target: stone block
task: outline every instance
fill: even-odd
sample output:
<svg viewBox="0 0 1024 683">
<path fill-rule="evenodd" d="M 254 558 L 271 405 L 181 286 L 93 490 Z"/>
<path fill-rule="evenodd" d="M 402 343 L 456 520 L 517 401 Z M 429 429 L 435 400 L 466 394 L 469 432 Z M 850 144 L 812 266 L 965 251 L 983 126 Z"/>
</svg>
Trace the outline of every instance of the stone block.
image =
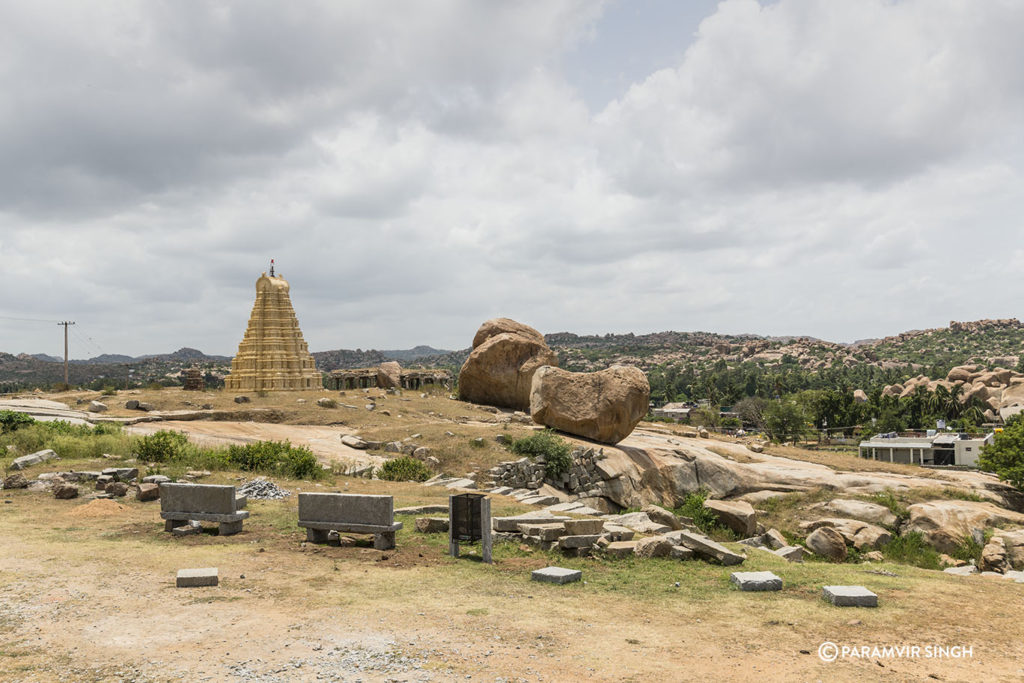
<svg viewBox="0 0 1024 683">
<path fill-rule="evenodd" d="M 179 521 L 168 520 L 172 525 L 171 531 L 172 535 L 180 537 L 194 535 L 198 535 L 202 533 L 202 527 L 198 524 L 193 525 L 187 522 L 183 523 Z M 172 526 L 179 524 L 182 526 Z"/>
<path fill-rule="evenodd" d="M 96 484 L 95 489 L 98 491 L 105 491 L 107 485 L 114 482 L 113 476 L 107 475 L 100 475 L 96 480 Z"/>
<path fill-rule="evenodd" d="M 299 503 L 299 520 L 317 522 L 342 522 L 349 524 L 388 526 L 393 523 L 393 497 L 385 495 L 370 495 L 327 493 L 300 493 L 298 497 Z"/>
<path fill-rule="evenodd" d="M 194 587 L 217 586 L 219 582 L 218 568 L 198 568 L 196 569 L 182 569 L 177 572 L 176 583 L 176 587 Z"/>
<path fill-rule="evenodd" d="M 800 546 L 785 546 L 771 552 L 791 562 L 802 562 L 806 553 L 805 549 Z"/>
<path fill-rule="evenodd" d="M 142 483 L 150 483 L 158 485 L 162 483 L 170 483 L 171 479 L 164 475 L 148 475 L 142 479 Z"/>
<path fill-rule="evenodd" d="M 77 498 L 79 494 L 79 488 L 77 485 L 68 483 L 62 481 L 58 481 L 53 487 L 53 493 L 55 498 L 60 499 L 68 499 Z"/>
<path fill-rule="evenodd" d="M 674 559 L 685 560 L 693 559 L 695 554 L 693 550 L 680 545 L 673 545 L 668 556 Z"/>
<path fill-rule="evenodd" d="M 394 514 L 399 515 L 420 515 L 443 514 L 447 514 L 449 510 L 447 505 L 422 505 L 420 506 L 414 506 L 399 508 L 394 510 Z"/>
<path fill-rule="evenodd" d="M 636 541 L 616 541 L 608 544 L 605 548 L 605 552 L 614 557 L 626 557 L 634 554 L 635 548 L 638 542 Z"/>
<path fill-rule="evenodd" d="M 599 534 L 591 534 L 589 535 L 577 535 L 563 536 L 559 541 L 559 547 L 563 549 L 591 548 L 601 537 Z"/>
<path fill-rule="evenodd" d="M 107 484 L 104 491 L 111 496 L 116 497 L 123 497 L 127 494 L 129 487 L 127 483 L 116 481 Z"/>
<path fill-rule="evenodd" d="M 629 541 L 633 539 L 636 533 L 631 529 L 606 522 L 604 525 L 604 531 L 609 540 L 614 542 L 621 541 Z"/>
<path fill-rule="evenodd" d="M 702 534 L 682 530 L 669 533 L 665 536 L 677 544 L 689 548 L 702 557 L 716 561 L 725 566 L 730 566 L 742 563 L 745 558 L 733 552 Z"/>
<path fill-rule="evenodd" d="M 782 589 L 783 583 L 781 578 L 769 571 L 762 571 L 760 572 L 733 572 L 730 577 L 730 582 L 735 585 L 742 591 L 777 591 Z"/>
<path fill-rule="evenodd" d="M 501 532 L 508 532 L 519 533 L 519 524 L 523 523 L 534 524 L 558 522 L 566 521 L 569 517 L 551 515 L 550 513 L 539 511 L 516 516 L 496 517 L 492 517 L 492 527 L 494 531 Z"/>
<path fill-rule="evenodd" d="M 520 500 L 522 503 L 530 505 L 537 505 L 542 506 L 556 504 L 559 502 L 559 498 L 555 496 L 545 495 L 535 495 L 526 497 Z"/>
<path fill-rule="evenodd" d="M 56 453 L 51 449 L 46 449 L 37 452 L 16 458 L 11 462 L 11 469 L 16 470 L 21 470 L 34 465 L 53 459 L 59 459 Z"/>
<path fill-rule="evenodd" d="M 518 530 L 526 536 L 537 538 L 541 541 L 553 541 L 558 539 L 566 534 L 564 523 L 519 523 Z"/>
<path fill-rule="evenodd" d="M 564 584 L 581 580 L 582 574 L 581 570 L 574 570 L 552 566 L 541 569 L 535 570 L 531 574 L 531 579 L 535 581 L 545 582 L 559 584 Z"/>
<path fill-rule="evenodd" d="M 152 483 L 143 483 L 139 485 L 136 494 L 136 499 L 141 502 L 157 500 L 159 497 L 159 485 Z"/>
<path fill-rule="evenodd" d="M 574 519 L 570 520 L 566 520 L 564 524 L 567 534 L 572 535 L 584 535 L 601 534 L 604 530 L 605 522 L 601 519 Z"/>
<path fill-rule="evenodd" d="M 424 533 L 444 533 L 449 531 L 449 519 L 437 517 L 420 517 L 415 520 L 415 528 L 417 532 Z"/>
<path fill-rule="evenodd" d="M 823 586 L 823 597 L 832 604 L 836 606 L 877 607 L 878 603 L 877 595 L 862 586 Z"/>
<path fill-rule="evenodd" d="M 232 514 L 236 512 L 235 501 L 235 487 L 226 485 L 215 485 L 164 483 L 160 485 L 161 512 L 220 514 Z"/>
<path fill-rule="evenodd" d="M 106 468 L 99 474 L 113 477 L 114 481 L 129 482 L 137 478 L 139 473 L 138 468 Z"/>
</svg>

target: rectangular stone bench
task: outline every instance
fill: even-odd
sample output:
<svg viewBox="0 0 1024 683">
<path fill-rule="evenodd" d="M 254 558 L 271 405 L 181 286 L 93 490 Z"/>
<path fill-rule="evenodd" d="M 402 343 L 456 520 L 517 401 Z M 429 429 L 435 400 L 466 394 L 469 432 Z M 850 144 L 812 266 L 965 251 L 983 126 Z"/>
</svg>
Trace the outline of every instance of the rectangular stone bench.
<svg viewBox="0 0 1024 683">
<path fill-rule="evenodd" d="M 328 493 L 299 493 L 299 527 L 306 528 L 308 542 L 325 543 L 330 531 L 374 535 L 374 549 L 385 550 L 394 548 L 396 532 L 404 526 L 401 522 L 394 522 L 393 496 Z"/>
<path fill-rule="evenodd" d="M 249 516 L 249 512 L 241 509 L 247 504 L 246 496 L 236 496 L 235 486 L 173 483 L 160 483 L 161 516 L 165 521 L 165 531 L 170 532 L 176 527 L 193 520 L 218 523 L 218 535 L 231 535 L 241 531 L 243 520 Z"/>
</svg>

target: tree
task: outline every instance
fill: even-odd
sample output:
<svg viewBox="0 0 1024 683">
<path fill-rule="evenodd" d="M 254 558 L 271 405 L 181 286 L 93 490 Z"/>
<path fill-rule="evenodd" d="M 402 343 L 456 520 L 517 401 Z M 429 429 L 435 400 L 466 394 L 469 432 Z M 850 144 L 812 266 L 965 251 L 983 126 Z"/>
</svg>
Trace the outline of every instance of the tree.
<svg viewBox="0 0 1024 683">
<path fill-rule="evenodd" d="M 739 416 L 743 425 L 759 429 L 764 429 L 765 424 L 764 419 L 764 413 L 767 403 L 764 399 L 755 396 L 751 396 L 741 400 L 735 404 L 734 410 Z"/>
<path fill-rule="evenodd" d="M 779 400 L 769 403 L 764 412 L 765 426 L 767 432 L 773 440 L 782 441 L 796 440 L 802 435 L 806 427 L 806 417 L 801 407 L 794 400 Z"/>
<path fill-rule="evenodd" d="M 995 473 L 1000 479 L 1008 482 L 1017 489 L 1024 490 L 1024 418 L 1019 414 L 1010 418 L 1006 423 L 1002 432 L 997 432 L 994 436 L 994 442 L 982 448 L 978 462 L 981 470 Z"/>
</svg>

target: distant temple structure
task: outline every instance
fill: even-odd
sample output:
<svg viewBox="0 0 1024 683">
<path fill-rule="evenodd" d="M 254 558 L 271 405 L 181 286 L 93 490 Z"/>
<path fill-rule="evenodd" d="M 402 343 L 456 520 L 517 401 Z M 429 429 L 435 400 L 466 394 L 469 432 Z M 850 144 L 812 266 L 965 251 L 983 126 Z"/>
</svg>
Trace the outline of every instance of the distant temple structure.
<svg viewBox="0 0 1024 683">
<path fill-rule="evenodd" d="M 195 366 L 186 369 L 182 372 L 183 390 L 188 391 L 203 391 L 206 387 L 205 378 L 201 369 Z"/>
<path fill-rule="evenodd" d="M 289 283 L 283 278 L 274 274 L 273 260 L 269 276 L 264 272 L 256 283 L 256 298 L 244 337 L 232 362 L 231 372 L 225 379 L 225 389 L 233 391 L 272 391 L 318 389 L 323 386 L 322 378 L 304 340 L 289 297 Z"/>
</svg>

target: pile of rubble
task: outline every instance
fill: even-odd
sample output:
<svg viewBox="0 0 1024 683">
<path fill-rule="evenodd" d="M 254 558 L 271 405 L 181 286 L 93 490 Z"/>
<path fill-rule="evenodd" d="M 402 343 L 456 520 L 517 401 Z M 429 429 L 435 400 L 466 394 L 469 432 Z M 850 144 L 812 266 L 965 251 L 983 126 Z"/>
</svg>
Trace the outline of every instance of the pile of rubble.
<svg viewBox="0 0 1024 683">
<path fill-rule="evenodd" d="M 492 482 L 492 486 L 507 487 L 514 489 L 539 489 L 546 482 L 571 494 L 586 496 L 601 496 L 602 492 L 598 486 L 601 482 L 614 477 L 615 473 L 602 467 L 601 461 L 606 458 L 603 449 L 596 449 L 577 446 L 571 453 L 572 463 L 568 470 L 555 477 L 547 477 L 545 458 L 541 457 L 531 460 L 525 457 L 518 460 L 502 462 L 490 469 L 488 473 Z"/>
<path fill-rule="evenodd" d="M 263 478 L 257 478 L 242 484 L 237 490 L 238 494 L 245 495 L 248 499 L 257 500 L 280 500 L 290 496 L 291 492 L 281 488 L 275 484 Z"/>
</svg>

